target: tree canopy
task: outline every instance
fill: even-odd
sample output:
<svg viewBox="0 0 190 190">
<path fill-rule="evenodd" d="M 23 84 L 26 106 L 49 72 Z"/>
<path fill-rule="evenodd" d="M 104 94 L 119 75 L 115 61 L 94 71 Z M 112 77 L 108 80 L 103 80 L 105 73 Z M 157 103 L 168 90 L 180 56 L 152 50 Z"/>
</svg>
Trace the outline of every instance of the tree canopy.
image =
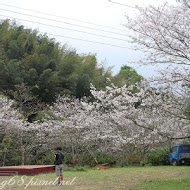
<svg viewBox="0 0 190 190">
<path fill-rule="evenodd" d="M 84 54 L 80 55 L 76 53 L 76 50 L 67 48 L 46 35 L 39 34 L 36 30 L 25 29 L 24 26 L 19 26 L 14 22 L 7 20 L 0 22 L 0 91 L 15 90 L 15 85 L 24 83 L 31 88 L 31 93 L 38 96 L 41 101 L 51 103 L 56 99 L 56 95 L 71 95 L 80 99 L 85 96 L 90 96 L 90 85 L 91 83 L 97 87 L 97 89 L 104 89 L 107 82 L 107 78 L 113 79 L 111 68 L 105 68 L 104 65 L 100 66 L 97 61 L 96 55 L 90 54 Z M 125 76 L 123 73 L 123 68 L 113 81 L 117 81 L 117 84 L 124 84 L 122 83 L 132 84 L 141 78 L 135 71 L 130 70 L 128 66 L 128 70 L 125 70 Z"/>
</svg>

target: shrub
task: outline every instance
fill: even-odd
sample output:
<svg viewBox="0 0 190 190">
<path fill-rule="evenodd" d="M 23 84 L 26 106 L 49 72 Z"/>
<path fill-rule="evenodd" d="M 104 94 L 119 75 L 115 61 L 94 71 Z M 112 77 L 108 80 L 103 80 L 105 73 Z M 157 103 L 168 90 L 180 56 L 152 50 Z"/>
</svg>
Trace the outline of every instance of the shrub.
<svg viewBox="0 0 190 190">
<path fill-rule="evenodd" d="M 68 165 L 72 165 L 72 158 L 71 154 L 67 153 L 64 153 L 64 163 Z"/>
<path fill-rule="evenodd" d="M 153 166 L 158 165 L 168 165 L 169 163 L 168 156 L 169 150 L 159 149 L 157 149 L 147 154 L 147 156 L 146 163 L 148 164 L 155 165 Z"/>
<path fill-rule="evenodd" d="M 116 164 L 118 160 L 118 156 L 110 153 L 99 152 L 95 152 L 94 155 L 94 156 L 97 160 L 98 164 L 104 164 L 106 163 L 110 165 L 114 165 Z M 88 154 L 84 154 L 82 157 L 81 162 L 82 165 L 86 165 L 95 166 L 97 164 L 92 156 L 93 155 Z"/>
<path fill-rule="evenodd" d="M 99 164 L 103 164 L 107 163 L 111 165 L 117 164 L 116 163 L 118 159 L 118 157 L 116 155 L 108 153 L 98 152 L 96 153 L 95 153 L 97 160 Z"/>
</svg>

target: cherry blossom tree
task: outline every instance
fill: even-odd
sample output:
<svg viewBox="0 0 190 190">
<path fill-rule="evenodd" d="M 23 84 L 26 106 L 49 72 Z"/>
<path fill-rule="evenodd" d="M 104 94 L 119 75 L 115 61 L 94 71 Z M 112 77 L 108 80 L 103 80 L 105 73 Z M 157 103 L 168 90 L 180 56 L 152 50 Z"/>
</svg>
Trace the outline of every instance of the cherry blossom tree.
<svg viewBox="0 0 190 190">
<path fill-rule="evenodd" d="M 163 90 L 159 91 L 153 88 L 149 89 L 143 87 L 141 90 L 147 89 L 140 95 L 138 92 L 135 96 L 141 97 L 141 105 L 143 108 L 141 113 L 135 113 L 136 117 L 132 117 L 133 122 L 137 124 L 139 127 L 146 128 L 152 132 L 156 132 L 159 136 L 166 137 L 172 140 L 182 139 L 186 141 L 190 138 L 189 133 L 189 115 L 184 113 L 186 109 L 188 114 L 190 96 L 189 98 L 189 81 L 190 72 L 189 68 L 190 64 L 190 38 L 189 34 L 190 28 L 190 23 L 189 19 L 190 13 L 190 1 L 188 0 L 181 4 L 176 6 L 170 5 L 166 3 L 158 7 L 152 6 L 144 7 L 146 8 L 137 7 L 139 14 L 136 18 L 132 18 L 126 17 L 126 27 L 133 32 L 130 35 L 131 42 L 135 48 L 144 52 L 144 56 L 143 60 L 139 60 L 139 64 L 156 64 L 160 67 L 159 72 L 161 74 L 149 80 L 149 84 L 153 83 L 155 88 L 159 88 Z M 155 86 L 161 84 L 163 86 Z M 160 66 L 162 65 L 165 65 L 165 67 Z"/>
<path fill-rule="evenodd" d="M 177 86 L 183 91 L 182 87 L 188 84 L 189 86 L 189 78 L 190 74 L 189 70 L 190 62 L 190 37 L 189 33 L 190 29 L 190 23 L 189 19 L 190 13 L 190 1 L 189 0 L 185 1 L 186 2 L 176 6 L 170 5 L 166 3 L 158 7 L 150 6 L 145 8 L 137 7 L 139 11 L 139 16 L 132 19 L 126 16 L 126 27 L 133 32 L 130 34 L 131 42 L 135 48 L 143 51 L 145 56 L 139 63 L 144 64 L 152 64 L 165 65 L 164 69 L 160 69 L 161 76 L 153 78 L 160 83 L 170 84 L 170 87 L 177 84 Z M 173 88 L 176 89 L 176 86 Z"/>
<path fill-rule="evenodd" d="M 13 101 L 9 99 L 8 98 L 1 95 L 0 98 L 0 121 L 1 131 L 3 130 L 3 126 L 11 126 L 15 123 L 18 118 L 18 112 L 11 107 L 13 103 Z"/>
<path fill-rule="evenodd" d="M 116 153 L 124 159 L 131 154 L 136 153 L 146 154 L 150 149 L 163 143 L 171 143 L 173 140 L 181 142 L 189 139 L 190 130 L 189 117 L 185 114 L 185 110 L 189 97 L 188 91 L 184 92 L 184 97 L 175 93 L 167 87 L 160 89 L 153 88 L 145 81 L 135 85 L 118 87 L 113 84 L 104 90 L 98 90 L 93 86 L 91 86 L 91 92 L 93 96 L 93 102 L 88 101 L 88 99 L 79 100 L 71 97 L 58 97 L 57 101 L 53 105 L 49 107 L 50 114 L 42 120 L 31 123 L 27 122 L 13 107 L 14 102 L 4 97 L 0 98 L 1 107 L 0 124 L 5 127 L 6 131 L 13 135 L 17 140 L 19 152 L 21 152 L 22 164 L 30 163 L 30 156 L 36 156 L 36 159 L 46 151 L 51 150 L 57 145 L 63 145 L 71 155 L 73 164 L 81 163 L 78 157 L 87 153 L 91 155 L 95 162 L 98 163 L 95 152 L 107 152 Z M 29 158 L 25 159 L 27 154 Z"/>
<path fill-rule="evenodd" d="M 189 22 L 190 11 L 189 7 L 185 4 L 177 7 L 175 6 L 171 6 L 167 4 L 167 3 L 159 7 L 150 6 L 146 8 L 138 8 L 140 13 L 138 17 L 133 20 L 127 17 L 127 22 L 126 27 L 131 30 L 134 31 L 133 35 L 130 35 L 132 43 L 136 44 L 136 48 L 142 50 L 146 53 L 147 57 L 146 58 L 145 63 L 149 64 L 162 63 L 167 63 L 171 64 L 172 63 L 181 65 L 181 64 L 189 66 L 190 65 L 189 60 Z"/>
<path fill-rule="evenodd" d="M 0 99 L 0 129 L 2 140 L 8 135 L 10 136 L 17 146 L 17 151 L 20 152 L 21 162 L 23 165 L 27 163 L 30 163 L 32 157 L 41 153 L 44 151 L 55 149 L 55 147 L 59 141 L 58 134 L 60 134 L 56 131 L 59 129 L 58 123 L 59 122 L 52 119 L 47 119 L 42 122 L 37 122 L 31 123 L 24 119 L 23 115 L 17 111 L 14 107 L 14 101 L 7 98 L 8 97 L 1 96 Z"/>
<path fill-rule="evenodd" d="M 98 101 L 98 108 L 103 107 L 110 115 L 115 122 L 120 126 L 126 125 L 126 130 L 131 130 L 132 138 L 134 140 L 135 135 L 140 136 L 146 131 L 148 131 L 147 137 L 153 135 L 155 136 L 155 140 L 159 142 L 160 140 L 169 139 L 185 139 L 190 137 L 189 134 L 190 127 L 189 124 L 189 120 L 187 116 L 185 116 L 184 111 L 187 103 L 183 97 L 175 95 L 167 89 L 160 90 L 150 87 L 146 82 L 139 85 L 127 87 L 125 86 L 119 88 L 113 85 L 112 87 L 107 87 L 107 91 L 96 91 L 94 88 L 91 92 Z M 136 88 L 136 93 L 132 92 L 133 88 Z M 130 129 L 132 125 L 134 128 Z M 148 137 L 146 140 L 148 141 Z"/>
<path fill-rule="evenodd" d="M 101 115 L 101 112 L 94 109 L 93 103 L 88 102 L 84 100 L 73 99 L 68 97 L 59 97 L 54 105 L 50 108 L 56 116 L 61 121 L 62 131 L 62 137 L 63 141 L 62 144 L 69 146 L 71 150 L 72 160 L 73 164 L 75 164 L 77 155 L 87 153 L 91 155 L 94 159 L 96 163 L 98 162 L 94 154 L 95 151 L 100 151 L 104 146 L 104 149 L 109 148 L 102 142 L 106 141 L 102 139 L 110 139 L 113 135 L 111 131 L 106 128 L 108 128 L 106 119 L 106 115 Z"/>
</svg>

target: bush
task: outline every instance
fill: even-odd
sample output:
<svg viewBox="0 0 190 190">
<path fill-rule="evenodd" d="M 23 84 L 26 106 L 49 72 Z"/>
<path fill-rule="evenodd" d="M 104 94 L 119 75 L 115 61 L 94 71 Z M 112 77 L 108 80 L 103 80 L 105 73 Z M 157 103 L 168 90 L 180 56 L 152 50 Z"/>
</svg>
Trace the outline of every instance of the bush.
<svg viewBox="0 0 190 190">
<path fill-rule="evenodd" d="M 110 153 L 99 152 L 95 152 L 94 155 L 94 156 L 97 160 L 98 164 L 104 164 L 106 163 L 110 165 L 114 165 L 116 164 L 118 160 L 118 156 Z M 92 156 L 93 155 L 91 155 L 87 153 L 88 154 L 84 154 L 81 158 L 81 162 L 80 165 L 86 165 L 95 166 L 97 164 Z"/>
<path fill-rule="evenodd" d="M 168 156 L 169 150 L 160 149 L 156 149 L 158 150 L 155 150 L 147 154 L 147 156 L 146 163 L 148 164 L 155 165 L 153 166 L 158 165 L 168 165 L 169 163 Z"/>
<path fill-rule="evenodd" d="M 81 165 L 88 165 L 92 166 L 96 164 L 94 164 L 95 162 L 93 158 L 90 154 L 86 153 L 87 154 L 83 154 L 81 157 Z"/>
<path fill-rule="evenodd" d="M 140 165 L 141 161 L 142 163 L 142 159 L 143 159 L 141 154 L 139 153 L 131 152 L 129 155 L 129 152 L 127 156 L 126 154 L 126 165 L 137 165 L 135 166 Z"/>
<path fill-rule="evenodd" d="M 68 165 L 72 165 L 72 158 L 71 154 L 67 153 L 64 153 L 64 163 Z"/>
<path fill-rule="evenodd" d="M 116 163 L 118 159 L 118 156 L 117 156 L 113 154 L 100 152 L 96 152 L 98 153 L 95 153 L 96 159 L 97 157 L 98 164 L 103 164 L 107 163 L 111 165 L 117 164 Z"/>
</svg>

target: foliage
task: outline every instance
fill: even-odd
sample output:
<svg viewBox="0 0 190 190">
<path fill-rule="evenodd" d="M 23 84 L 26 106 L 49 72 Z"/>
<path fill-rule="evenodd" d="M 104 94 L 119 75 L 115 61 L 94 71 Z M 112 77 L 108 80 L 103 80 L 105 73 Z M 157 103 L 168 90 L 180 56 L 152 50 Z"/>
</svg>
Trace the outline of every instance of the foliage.
<svg viewBox="0 0 190 190">
<path fill-rule="evenodd" d="M 33 95 L 37 95 L 40 101 L 51 103 L 55 100 L 58 95 L 65 95 L 65 94 L 74 96 L 80 99 L 85 96 L 90 96 L 90 83 L 92 83 L 99 89 L 104 89 L 106 85 L 106 78 L 112 79 L 110 67 L 106 69 L 103 65 L 99 66 L 95 55 L 89 53 L 80 55 L 76 53 L 76 50 L 69 49 L 65 46 L 61 47 L 61 45 L 53 39 L 51 39 L 46 35 L 41 35 L 35 30 L 24 29 L 24 26 L 19 26 L 15 23 L 8 20 L 2 20 L 0 23 L 0 65 L 0 91 L 12 90 L 15 91 L 15 86 L 24 83 L 31 88 Z"/>
<path fill-rule="evenodd" d="M 170 150 L 159 149 L 157 149 L 147 154 L 147 164 L 150 164 L 155 166 L 156 165 L 168 165 L 169 163 L 168 157 L 169 151 Z"/>
<path fill-rule="evenodd" d="M 11 138 L 9 134 L 6 134 L 2 139 L 2 141 L 0 141 L 0 146 L 1 150 L 0 155 L 0 159 L 2 162 L 1 161 L 0 165 L 4 166 L 11 165 L 19 165 L 21 164 L 20 159 L 21 161 L 21 157 L 20 154 L 16 151 L 14 150 L 17 150 L 17 145 L 14 140 L 14 139 Z"/>
<path fill-rule="evenodd" d="M 95 155 L 97 158 L 99 164 L 107 164 L 105 163 L 112 165 L 112 164 L 116 164 L 117 160 L 118 160 L 118 156 L 115 155 L 110 153 L 97 152 L 96 154 L 95 152 Z"/>
<path fill-rule="evenodd" d="M 119 158 L 119 157 L 111 153 L 97 152 L 95 152 L 94 155 L 96 157 L 98 164 L 102 164 L 115 165 L 117 162 Z M 82 164 L 85 165 L 95 166 L 97 164 L 94 160 L 91 155 L 87 153 L 88 154 L 84 154 L 82 158 Z"/>
<path fill-rule="evenodd" d="M 128 86 L 136 83 L 141 81 L 144 78 L 136 72 L 132 67 L 125 65 L 123 65 L 120 70 L 118 74 L 114 76 L 113 81 L 114 84 L 118 86 L 122 86 L 126 84 Z"/>
</svg>

